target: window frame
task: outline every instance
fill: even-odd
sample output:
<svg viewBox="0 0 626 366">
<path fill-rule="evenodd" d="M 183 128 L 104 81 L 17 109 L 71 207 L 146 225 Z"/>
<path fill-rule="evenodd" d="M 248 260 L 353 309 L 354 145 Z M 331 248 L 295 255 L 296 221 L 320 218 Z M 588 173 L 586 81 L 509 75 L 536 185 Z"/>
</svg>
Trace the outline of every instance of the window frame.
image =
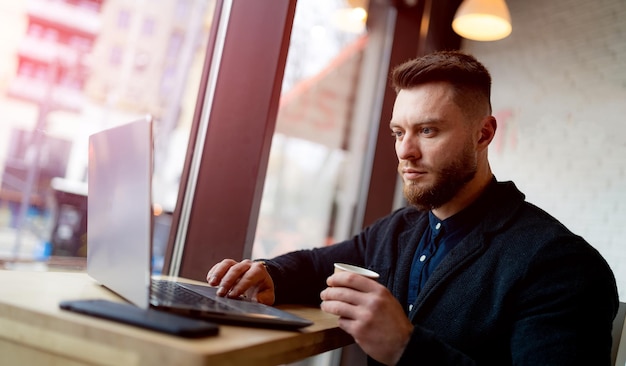
<svg viewBox="0 0 626 366">
<path fill-rule="evenodd" d="M 274 0 L 270 2 L 218 0 L 215 7 L 216 16 L 213 23 L 189 143 L 162 273 L 170 275 L 203 280 L 209 266 L 224 258 L 242 259 L 250 256 L 253 243 L 272 137 L 275 124 L 279 98 L 296 3 L 290 0 Z"/>
</svg>

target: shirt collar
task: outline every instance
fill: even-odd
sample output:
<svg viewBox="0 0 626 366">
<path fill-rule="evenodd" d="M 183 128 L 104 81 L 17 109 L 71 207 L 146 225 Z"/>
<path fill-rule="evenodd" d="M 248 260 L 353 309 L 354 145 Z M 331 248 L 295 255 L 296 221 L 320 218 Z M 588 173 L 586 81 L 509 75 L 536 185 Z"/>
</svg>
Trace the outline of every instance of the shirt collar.
<svg viewBox="0 0 626 366">
<path fill-rule="evenodd" d="M 468 231 L 478 223 L 482 219 L 486 212 L 491 190 L 492 192 L 497 184 L 497 182 L 494 176 L 490 182 L 478 198 L 466 208 L 443 221 L 439 219 L 432 212 L 429 212 L 429 225 L 432 232 L 435 233 L 443 232 L 447 235 L 455 233 L 459 231 Z"/>
</svg>

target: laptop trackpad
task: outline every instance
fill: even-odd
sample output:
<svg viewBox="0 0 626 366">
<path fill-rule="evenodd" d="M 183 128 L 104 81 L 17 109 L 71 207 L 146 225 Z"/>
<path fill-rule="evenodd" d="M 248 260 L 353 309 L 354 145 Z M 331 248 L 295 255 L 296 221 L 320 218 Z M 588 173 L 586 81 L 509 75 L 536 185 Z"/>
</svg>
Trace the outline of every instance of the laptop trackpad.
<svg viewBox="0 0 626 366">
<path fill-rule="evenodd" d="M 285 312 L 267 305 L 245 300 L 234 299 L 218 296 L 216 293 L 218 288 L 201 285 L 197 285 L 178 282 L 180 286 L 207 297 L 227 306 L 240 311 L 249 315 L 258 315 L 264 317 L 280 318 L 285 316 Z"/>
<path fill-rule="evenodd" d="M 216 287 L 210 287 L 206 285 L 200 285 L 177 282 L 179 286 L 191 291 L 204 297 L 210 298 L 215 302 L 229 307 L 233 310 L 227 312 L 231 319 L 247 320 L 257 324 L 263 324 L 271 326 L 289 328 L 299 328 L 312 325 L 313 322 L 277 308 L 259 303 L 245 300 L 232 299 L 218 296 Z"/>
</svg>

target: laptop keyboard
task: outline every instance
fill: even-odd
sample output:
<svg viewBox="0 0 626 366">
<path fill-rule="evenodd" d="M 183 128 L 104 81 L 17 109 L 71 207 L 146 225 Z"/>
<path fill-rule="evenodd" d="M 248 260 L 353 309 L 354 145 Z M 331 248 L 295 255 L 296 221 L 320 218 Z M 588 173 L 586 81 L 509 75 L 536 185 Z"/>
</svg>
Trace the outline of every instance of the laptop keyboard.
<svg viewBox="0 0 626 366">
<path fill-rule="evenodd" d="M 225 311 L 231 309 L 231 307 L 208 297 L 199 294 L 180 286 L 175 282 L 164 280 L 153 279 L 151 282 L 151 302 L 164 303 L 183 305 L 188 305 L 191 307 L 200 307 L 216 311 Z"/>
<path fill-rule="evenodd" d="M 153 278 L 151 282 L 151 295 L 150 304 L 158 306 L 168 307 L 172 309 L 178 309 L 187 313 L 206 316 L 215 315 L 222 319 L 229 319 L 235 321 L 243 321 L 247 324 L 262 324 L 278 326 L 301 327 L 312 324 L 311 322 L 275 308 L 255 302 L 221 297 L 216 295 L 216 288 L 198 285 L 178 283 L 177 282 Z"/>
</svg>

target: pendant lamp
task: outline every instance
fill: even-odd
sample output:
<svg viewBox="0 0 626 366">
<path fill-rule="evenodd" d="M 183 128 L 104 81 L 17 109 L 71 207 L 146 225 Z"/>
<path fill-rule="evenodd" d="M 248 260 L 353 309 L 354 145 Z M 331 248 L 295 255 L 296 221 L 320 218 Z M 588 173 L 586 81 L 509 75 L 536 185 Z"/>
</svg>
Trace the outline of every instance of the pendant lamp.
<svg viewBox="0 0 626 366">
<path fill-rule="evenodd" d="M 512 29 L 509 10 L 504 0 L 464 0 L 459 7 L 455 15 L 452 25 L 453 30 L 462 37 L 472 40 L 483 41 L 493 41 L 502 39 L 506 37 L 511 33 Z"/>
</svg>

